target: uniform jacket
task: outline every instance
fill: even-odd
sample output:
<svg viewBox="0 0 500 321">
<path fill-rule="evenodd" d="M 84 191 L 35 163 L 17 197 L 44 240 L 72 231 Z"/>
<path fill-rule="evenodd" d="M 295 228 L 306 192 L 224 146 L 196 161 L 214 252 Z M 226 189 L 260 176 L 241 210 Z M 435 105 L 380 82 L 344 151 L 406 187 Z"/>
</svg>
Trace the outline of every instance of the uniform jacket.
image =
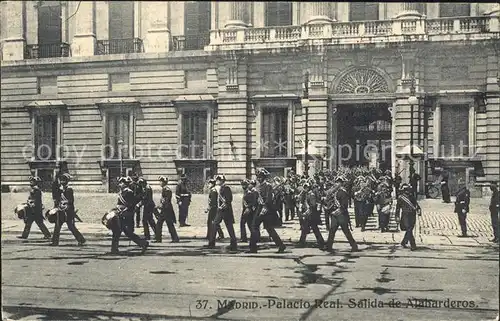
<svg viewBox="0 0 500 321">
<path fill-rule="evenodd" d="M 469 207 L 470 203 L 470 191 L 466 188 L 465 187 L 460 189 L 457 193 L 455 203 L 455 213 L 459 214 L 463 214 L 463 213 L 465 209 L 465 213 L 468 213 L 470 209 Z"/>
<path fill-rule="evenodd" d="M 66 188 L 62 187 L 61 186 L 60 193 L 60 200 L 61 204 L 65 203 L 67 204 L 67 208 L 66 212 L 68 216 L 74 215 L 75 213 L 74 196 L 74 192 L 72 188 L 68 186 Z"/>
<path fill-rule="evenodd" d="M 52 198 L 56 204 L 57 205 L 59 201 L 61 195 L 60 194 L 60 185 L 57 176 L 56 177 L 52 183 L 51 189 L 52 193 Z"/>
<path fill-rule="evenodd" d="M 232 191 L 230 187 L 226 185 L 221 185 L 219 192 L 218 201 L 218 206 L 219 212 L 222 216 L 224 218 L 234 223 L 234 215 L 232 205 L 233 198 Z"/>
<path fill-rule="evenodd" d="M 163 186 L 162 189 L 160 202 L 161 206 L 161 210 L 164 217 L 173 220 L 174 223 L 176 223 L 176 220 L 174 211 L 172 203 L 172 196 L 173 194 L 171 190 L 168 186 Z"/>
<path fill-rule="evenodd" d="M 28 202 L 32 201 L 34 205 L 32 208 L 33 212 L 31 212 L 35 215 L 36 215 L 42 216 L 42 193 L 39 187 L 38 186 L 34 186 L 31 190 L 28 198 Z"/>
<path fill-rule="evenodd" d="M 191 200 L 191 193 L 188 189 L 186 185 L 186 184 L 181 182 L 181 183 L 178 184 L 176 188 L 176 198 L 178 203 L 181 202 L 182 202 L 182 206 L 187 206 L 190 204 Z"/>
<path fill-rule="evenodd" d="M 348 211 L 349 205 L 349 195 L 345 188 L 341 187 L 342 188 L 339 188 L 336 194 L 336 197 L 340 207 L 343 215 L 349 217 Z"/>
<path fill-rule="evenodd" d="M 294 189 L 291 183 L 290 182 L 286 182 L 284 188 L 284 200 L 285 206 L 289 207 L 293 207 L 295 202 L 294 197 Z"/>
<path fill-rule="evenodd" d="M 118 193 L 118 197 L 117 206 L 120 209 L 126 209 L 126 211 L 130 211 L 134 209 L 136 200 L 134 193 L 130 188 L 126 187 Z"/>
<path fill-rule="evenodd" d="M 256 209 L 258 204 L 257 200 L 258 196 L 256 191 L 253 189 L 248 189 L 244 192 L 242 200 L 242 215 L 246 211 L 248 212 L 245 214 L 250 214 L 250 215 L 254 213 Z"/>
<path fill-rule="evenodd" d="M 418 209 L 420 208 L 417 202 L 415 197 L 412 195 L 402 194 L 397 198 L 396 212 L 398 215 L 401 211 L 401 215 L 403 215 L 416 216 L 417 210 Z M 405 201 L 408 200 L 409 202 Z"/>
<path fill-rule="evenodd" d="M 142 192 L 141 199 L 139 203 L 139 206 L 144 206 L 145 209 L 148 210 L 152 211 L 154 209 L 155 205 L 153 198 L 153 191 L 150 185 L 149 184 L 144 187 L 144 188 Z"/>
<path fill-rule="evenodd" d="M 498 189 L 497 189 L 493 191 L 492 194 L 489 207 L 490 211 L 494 213 L 496 209 L 498 215 L 499 207 L 499 201 L 500 203 L 499 196 L 500 194 Z"/>
</svg>

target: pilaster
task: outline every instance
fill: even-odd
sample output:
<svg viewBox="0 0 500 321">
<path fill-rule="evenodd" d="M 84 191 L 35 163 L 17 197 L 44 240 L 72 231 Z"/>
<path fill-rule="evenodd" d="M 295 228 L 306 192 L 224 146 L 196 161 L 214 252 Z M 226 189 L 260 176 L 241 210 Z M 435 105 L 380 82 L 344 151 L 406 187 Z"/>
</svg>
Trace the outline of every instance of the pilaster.
<svg viewBox="0 0 500 321">
<path fill-rule="evenodd" d="M 147 7 L 149 15 L 148 19 L 151 21 L 145 40 L 145 51 L 149 53 L 167 52 L 169 51 L 170 37 L 170 31 L 168 27 L 168 19 L 170 2 L 159 2 L 155 1 L 153 2 L 143 2 Z"/>
<path fill-rule="evenodd" d="M 95 54 L 96 42 L 96 19 L 95 21 L 96 14 L 95 1 L 82 1 L 75 17 L 76 29 L 72 45 L 72 56 L 92 56 Z"/>
<path fill-rule="evenodd" d="M 3 61 L 24 60 L 25 36 L 25 26 L 24 22 L 26 9 L 25 11 L 26 1 L 8 1 L 4 4 L 6 12 L 6 15 L 9 19 L 6 28 L 6 37 L 3 41 Z"/>
</svg>

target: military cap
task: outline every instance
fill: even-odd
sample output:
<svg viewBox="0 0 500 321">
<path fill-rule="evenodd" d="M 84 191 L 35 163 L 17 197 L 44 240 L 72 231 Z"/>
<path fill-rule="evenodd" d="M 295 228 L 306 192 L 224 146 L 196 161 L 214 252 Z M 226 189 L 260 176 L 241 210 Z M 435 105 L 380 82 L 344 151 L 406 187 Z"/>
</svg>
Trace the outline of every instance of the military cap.
<svg viewBox="0 0 500 321">
<path fill-rule="evenodd" d="M 165 176 L 159 176 L 158 179 L 160 182 L 168 182 L 168 178 Z"/>
<path fill-rule="evenodd" d="M 252 179 L 250 181 L 249 179 L 249 184 L 255 186 L 256 185 L 256 181 Z"/>
<path fill-rule="evenodd" d="M 29 179 L 30 182 L 37 182 L 35 183 L 41 182 L 41 178 L 37 176 L 30 176 Z"/>
<path fill-rule="evenodd" d="M 346 182 L 346 178 L 343 176 L 337 176 L 335 179 L 336 182 Z"/>
<path fill-rule="evenodd" d="M 266 177 L 270 176 L 270 173 L 264 168 L 262 168 L 257 170 L 256 175 L 258 177 Z"/>
<path fill-rule="evenodd" d="M 400 190 L 401 191 L 407 191 L 411 189 L 410 185 L 406 183 L 405 183 L 401 185 Z"/>
<path fill-rule="evenodd" d="M 65 173 L 60 176 L 60 180 L 63 180 L 68 181 L 72 178 L 71 177 L 69 173 Z"/>
<path fill-rule="evenodd" d="M 214 178 L 210 178 L 208 181 L 209 184 L 215 184 L 215 182 L 216 182 Z"/>
<path fill-rule="evenodd" d="M 249 180 L 247 179 L 243 179 L 245 180 L 241 180 L 240 184 L 246 186 L 249 184 Z"/>
<path fill-rule="evenodd" d="M 120 177 L 118 180 L 119 183 L 123 183 L 128 184 L 132 183 L 132 179 L 131 178 L 127 176 L 128 177 Z"/>
<path fill-rule="evenodd" d="M 144 178 L 140 177 L 138 181 L 139 185 L 143 186 L 147 185 L 147 182 Z"/>
<path fill-rule="evenodd" d="M 226 179 L 224 175 L 222 174 L 220 174 L 215 177 L 216 182 L 218 180 L 222 181 L 226 181 Z"/>
</svg>

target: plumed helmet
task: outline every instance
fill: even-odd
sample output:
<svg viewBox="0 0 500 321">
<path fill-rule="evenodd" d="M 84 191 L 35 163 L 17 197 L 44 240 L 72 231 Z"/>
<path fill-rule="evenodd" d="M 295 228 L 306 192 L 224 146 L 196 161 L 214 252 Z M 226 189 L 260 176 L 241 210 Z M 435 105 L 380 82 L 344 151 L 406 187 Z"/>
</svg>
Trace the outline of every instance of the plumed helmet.
<svg viewBox="0 0 500 321">
<path fill-rule="evenodd" d="M 37 183 L 41 182 L 41 178 L 37 176 L 30 176 L 29 179 L 30 182 L 34 182 Z"/>
<path fill-rule="evenodd" d="M 127 176 L 128 177 L 120 177 L 118 180 L 119 183 L 130 184 L 132 183 L 132 179 L 131 178 Z"/>
<path fill-rule="evenodd" d="M 160 182 L 168 182 L 168 178 L 165 176 L 159 176 L 158 179 Z"/>
<path fill-rule="evenodd" d="M 216 175 L 215 179 L 216 181 L 218 180 L 224 182 L 226 181 L 226 179 L 224 175 L 222 174 L 218 174 L 220 175 Z"/>
</svg>

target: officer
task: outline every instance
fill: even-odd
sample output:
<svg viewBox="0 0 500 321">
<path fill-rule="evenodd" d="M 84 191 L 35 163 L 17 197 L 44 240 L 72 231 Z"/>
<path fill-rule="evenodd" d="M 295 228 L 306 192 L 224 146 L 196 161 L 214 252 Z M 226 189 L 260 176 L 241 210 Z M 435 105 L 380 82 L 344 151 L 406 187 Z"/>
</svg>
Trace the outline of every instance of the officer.
<svg viewBox="0 0 500 321">
<path fill-rule="evenodd" d="M 179 237 L 176 231 L 175 225 L 176 219 L 172 203 L 172 192 L 168 185 L 168 178 L 164 176 L 160 176 L 159 179 L 162 189 L 159 209 L 160 213 L 160 217 L 156 224 L 155 243 L 162 243 L 162 231 L 163 223 L 166 222 L 167 227 L 171 237 L 172 243 L 179 243 Z"/>
<path fill-rule="evenodd" d="M 401 187 L 398 199 L 397 198 L 396 212 L 401 218 L 401 230 L 405 230 L 405 234 L 401 244 L 405 249 L 409 241 L 412 251 L 416 250 L 416 246 L 415 239 L 413 234 L 413 230 L 415 226 L 416 222 L 416 214 L 421 215 L 421 210 L 415 197 L 412 188 L 409 184 L 403 184 Z"/>
<path fill-rule="evenodd" d="M 254 186 L 250 187 L 250 180 L 246 179 L 240 182 L 243 190 L 242 205 L 242 212 L 240 222 L 240 230 L 241 242 L 248 242 L 247 232 L 246 227 L 251 231 L 251 225 L 257 205 L 257 194 L 253 187 Z"/>
<path fill-rule="evenodd" d="M 305 246 L 306 238 L 310 230 L 312 230 L 316 238 L 319 248 L 323 249 L 325 245 L 324 239 L 319 230 L 318 226 L 321 222 L 321 214 L 318 208 L 318 201 L 316 193 L 312 190 L 310 184 L 306 183 L 304 186 L 304 192 L 302 195 L 300 200 L 301 204 L 301 213 L 299 213 L 301 228 L 301 235 L 299 241 L 298 246 L 301 247 Z"/>
<path fill-rule="evenodd" d="M 187 176 L 184 174 L 182 174 L 179 182 L 176 188 L 176 198 L 179 209 L 179 221 L 180 227 L 186 227 L 191 225 L 186 223 L 188 215 L 189 207 L 191 200 L 191 193 L 188 189 L 187 184 Z"/>
<path fill-rule="evenodd" d="M 490 241 L 498 244 L 499 240 L 498 236 L 499 226 L 499 202 L 500 204 L 499 197 L 499 193 L 498 186 L 496 182 L 491 182 L 490 185 L 490 189 L 492 193 L 491 199 L 489 207 L 491 217 L 491 221 L 493 232 L 494 238 Z"/>
<path fill-rule="evenodd" d="M 121 234 L 123 233 L 132 241 L 142 248 L 141 252 L 144 254 L 150 244 L 145 240 L 143 240 L 133 232 L 134 224 L 134 211 L 136 203 L 136 198 L 130 186 L 133 180 L 129 177 L 121 177 L 118 182 L 120 190 L 118 194 L 117 208 L 120 212 L 117 220 L 113 220 L 111 224 L 112 236 L 111 254 L 119 254 L 119 242 Z"/>
<path fill-rule="evenodd" d="M 273 203 L 272 186 L 267 180 L 270 175 L 268 171 L 264 169 L 259 169 L 256 174 L 258 183 L 256 189 L 258 200 L 258 207 L 252 223 L 250 246 L 249 253 L 257 253 L 257 242 L 260 236 L 260 225 L 262 222 L 269 235 L 278 247 L 278 253 L 283 253 L 286 247 L 277 233 L 274 227 L 277 223 L 279 219 L 275 210 L 273 213 Z"/>
<path fill-rule="evenodd" d="M 216 188 L 218 192 L 217 207 L 217 213 L 213 223 L 209 240 L 208 248 L 215 248 L 215 242 L 217 226 L 219 226 L 222 221 L 224 221 L 227 230 L 230 237 L 230 245 L 227 250 L 233 251 L 237 251 L 237 242 L 233 224 L 235 223 L 233 210 L 232 205 L 233 196 L 230 187 L 225 184 L 226 179 L 225 179 L 224 175 L 216 175 Z"/>
<path fill-rule="evenodd" d="M 327 215 L 331 216 L 329 233 L 325 248 L 327 251 L 332 252 L 335 235 L 339 227 L 342 229 L 351 247 L 351 251 L 354 252 L 359 251 L 358 246 L 352 235 L 350 227 L 350 219 L 348 211 L 349 201 L 349 195 L 344 186 L 346 179 L 340 176 L 335 179 L 335 184 L 327 193 L 326 199 L 328 203 L 326 211 Z"/>
<path fill-rule="evenodd" d="M 142 197 L 140 201 L 136 206 L 136 215 L 138 207 L 140 213 L 140 207 L 143 207 L 143 216 L 142 220 L 144 232 L 145 239 L 150 241 L 150 227 L 154 234 L 156 229 L 156 224 L 154 220 L 153 213 L 155 208 L 155 204 L 153 198 L 153 192 L 152 188 L 144 178 L 139 178 L 138 184 L 142 191 L 141 195 Z"/>
<path fill-rule="evenodd" d="M 217 207 L 218 193 L 215 187 L 216 183 L 215 179 L 209 179 L 208 182 L 209 189 L 208 202 L 208 207 L 204 213 L 208 213 L 207 220 L 207 230 L 206 239 L 208 240 L 210 237 L 212 227 L 212 223 L 214 220 L 217 213 Z M 218 240 L 222 240 L 224 238 L 224 234 L 220 225 L 220 223 L 217 227 Z"/>
<path fill-rule="evenodd" d="M 29 235 L 31 227 L 34 221 L 36 223 L 43 234 L 45 239 L 51 239 L 51 235 L 49 231 L 43 221 L 44 220 L 42 210 L 42 193 L 39 185 L 41 181 L 39 177 L 29 177 L 31 189 L 27 202 L 29 206 L 28 214 L 26 213 L 25 227 L 21 236 L 17 238 L 23 239 L 27 239 Z"/>
<path fill-rule="evenodd" d="M 59 208 L 65 211 L 66 215 L 66 224 L 68 228 L 72 233 L 77 241 L 79 246 L 84 245 L 86 241 L 75 225 L 76 213 L 74 203 L 74 192 L 72 188 L 68 186 L 70 178 L 70 174 L 66 173 L 60 176 L 60 180 L 61 184 L 59 201 Z M 60 232 L 63 222 L 58 216 L 58 218 L 55 223 L 52 240 L 52 246 L 58 246 L 59 244 Z"/>
<path fill-rule="evenodd" d="M 444 203 L 451 203 L 450 196 L 450 192 L 448 183 L 449 179 L 449 175 L 447 171 L 445 170 L 444 169 L 441 175 L 441 180 L 440 185 L 441 183 L 441 189 L 442 199 Z"/>
<path fill-rule="evenodd" d="M 471 208 L 469 208 L 470 202 L 470 192 L 467 188 L 466 185 L 462 179 L 459 179 L 459 189 L 456 195 L 455 206 L 455 213 L 457 213 L 460 226 L 461 227 L 462 235 L 459 235 L 459 237 L 467 237 L 467 214 Z"/>
</svg>

